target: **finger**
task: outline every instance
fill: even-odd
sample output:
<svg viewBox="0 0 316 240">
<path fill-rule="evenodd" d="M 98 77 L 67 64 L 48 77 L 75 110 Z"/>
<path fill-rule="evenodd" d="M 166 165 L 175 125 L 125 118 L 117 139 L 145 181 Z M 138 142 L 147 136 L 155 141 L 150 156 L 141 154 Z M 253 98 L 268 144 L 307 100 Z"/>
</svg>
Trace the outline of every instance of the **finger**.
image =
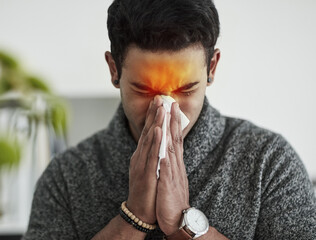
<svg viewBox="0 0 316 240">
<path fill-rule="evenodd" d="M 187 178 L 185 166 L 183 160 L 183 141 L 181 124 L 181 120 L 179 104 L 177 103 L 173 103 L 171 110 L 171 120 L 170 124 L 171 126 L 171 130 L 170 130 L 175 151 L 175 160 L 177 164 L 177 169 L 176 173 L 178 177 L 177 177 L 181 182 L 186 181 Z"/>
<path fill-rule="evenodd" d="M 159 181 L 163 182 L 164 183 L 170 183 L 170 182 L 172 179 L 172 175 L 171 164 L 169 159 L 166 155 L 166 158 L 161 159 L 160 166 L 160 176 Z"/>
<path fill-rule="evenodd" d="M 135 168 L 137 164 L 137 160 L 139 157 L 139 152 L 137 148 L 136 150 L 133 154 L 130 159 L 130 162 L 129 169 L 133 169 Z"/>
<path fill-rule="evenodd" d="M 150 151 L 154 142 L 153 143 L 154 137 L 154 131 L 155 127 L 161 127 L 163 123 L 164 117 L 164 111 L 163 107 L 159 107 L 156 113 L 156 115 L 152 125 L 149 130 L 146 136 L 145 136 L 140 144 L 141 144 L 138 163 L 137 164 L 139 168 L 145 169 L 147 162 L 148 156 L 150 155 Z M 159 147 L 158 150 L 159 152 Z"/>
<path fill-rule="evenodd" d="M 149 153 L 148 156 L 146 164 L 145 171 L 151 178 L 157 179 L 156 172 L 158 164 L 159 156 L 159 150 L 161 142 L 162 136 L 162 132 L 161 127 L 157 126 L 156 126 L 153 131 L 154 133 L 152 145 Z"/>
<path fill-rule="evenodd" d="M 167 142 L 166 157 L 169 158 L 170 163 L 172 172 L 172 176 L 173 178 L 177 176 L 179 173 L 179 168 L 177 162 L 174 145 L 172 139 L 172 137 L 170 131 L 170 121 L 171 117 L 170 113 L 168 113 L 167 126 Z"/>
<path fill-rule="evenodd" d="M 183 158 L 182 156 L 183 146 L 183 142 L 181 126 L 181 121 L 179 105 L 178 103 L 174 103 L 172 104 L 171 113 L 170 129 L 173 145 L 175 149 L 176 159 L 177 157 L 177 163 L 179 167 L 180 168 L 182 164 L 181 163 Z"/>
<path fill-rule="evenodd" d="M 152 125 L 156 115 L 158 107 L 162 106 L 162 100 L 161 96 L 157 95 L 156 95 L 152 101 L 152 102 L 147 111 L 145 125 L 142 131 L 141 138 L 140 136 L 140 141 L 142 141 L 148 133 L 150 128 Z"/>
<path fill-rule="evenodd" d="M 139 143 L 141 143 L 143 139 L 147 134 L 149 130 L 148 127 L 146 129 L 146 124 L 148 117 L 152 111 L 153 105 L 154 100 L 151 100 L 148 108 L 146 113 L 145 124 L 142 130 L 141 135 L 139 139 Z"/>
<path fill-rule="evenodd" d="M 139 153 L 143 144 L 144 139 L 145 139 L 148 134 L 151 125 L 152 119 L 151 121 L 152 115 L 157 113 L 157 110 L 153 110 L 155 109 L 154 105 L 154 100 L 155 99 L 151 100 L 151 101 L 147 110 L 146 116 L 146 120 L 145 125 L 142 131 L 141 135 L 139 139 L 138 144 L 136 151 L 138 153 L 138 157 L 135 159 L 138 159 L 139 155 Z M 160 104 L 160 99 L 158 99 L 157 103 Z M 148 141 L 148 139 L 145 140 Z"/>
</svg>

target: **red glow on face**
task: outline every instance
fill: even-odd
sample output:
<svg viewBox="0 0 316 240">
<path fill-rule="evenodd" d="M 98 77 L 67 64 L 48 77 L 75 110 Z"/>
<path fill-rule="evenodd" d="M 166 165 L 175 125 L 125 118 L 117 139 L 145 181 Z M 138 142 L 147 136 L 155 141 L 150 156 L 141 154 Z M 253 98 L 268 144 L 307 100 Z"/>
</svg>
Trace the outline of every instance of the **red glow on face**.
<svg viewBox="0 0 316 240">
<path fill-rule="evenodd" d="M 145 85 L 151 89 L 156 92 L 166 93 L 170 93 L 178 89 L 184 85 L 188 83 L 194 79 L 194 65 L 191 61 L 185 60 L 179 60 L 165 59 L 161 60 L 157 59 L 152 59 L 151 61 L 147 60 L 136 66 L 136 70 L 139 78 L 142 82 Z"/>
</svg>

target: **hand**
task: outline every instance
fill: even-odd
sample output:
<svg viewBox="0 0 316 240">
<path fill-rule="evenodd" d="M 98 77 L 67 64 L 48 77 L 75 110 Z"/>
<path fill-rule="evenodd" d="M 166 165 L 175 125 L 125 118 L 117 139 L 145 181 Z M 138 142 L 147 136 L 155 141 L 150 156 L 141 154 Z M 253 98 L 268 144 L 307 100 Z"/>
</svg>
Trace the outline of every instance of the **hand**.
<svg viewBox="0 0 316 240">
<path fill-rule="evenodd" d="M 182 134 L 180 112 L 178 103 L 172 103 L 171 114 L 167 113 L 170 120 L 170 124 L 168 124 L 167 133 L 168 144 L 166 158 L 161 160 L 160 177 L 158 182 L 156 206 L 156 214 L 159 226 L 166 235 L 170 235 L 178 230 L 182 216 L 182 211 L 189 208 L 189 198 L 188 181 L 183 160 L 183 139 Z"/>
<path fill-rule="evenodd" d="M 146 223 L 153 224 L 156 222 L 156 214 L 155 210 L 156 206 L 157 182 L 156 171 L 158 162 L 159 150 L 162 135 L 161 128 L 163 122 L 165 111 L 162 105 L 162 100 L 160 96 L 155 96 L 155 103 L 151 100 L 150 106 L 147 112 L 145 124 L 140 139 L 139 139 L 137 148 L 131 158 L 129 172 L 129 194 L 127 202 L 127 206 L 133 214 Z"/>
</svg>

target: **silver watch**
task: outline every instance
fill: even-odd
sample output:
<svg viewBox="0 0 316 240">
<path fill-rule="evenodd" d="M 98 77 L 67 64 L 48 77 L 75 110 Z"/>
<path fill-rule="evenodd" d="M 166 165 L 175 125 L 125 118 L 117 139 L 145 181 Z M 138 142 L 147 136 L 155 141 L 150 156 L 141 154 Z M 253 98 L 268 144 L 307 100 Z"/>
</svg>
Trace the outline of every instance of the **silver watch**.
<svg viewBox="0 0 316 240">
<path fill-rule="evenodd" d="M 193 207 L 190 208 L 185 210 L 184 209 L 183 214 L 184 214 L 182 223 L 180 228 L 182 228 L 190 234 L 193 238 L 194 239 L 199 237 L 207 233 L 209 229 L 209 222 L 203 212 Z"/>
</svg>

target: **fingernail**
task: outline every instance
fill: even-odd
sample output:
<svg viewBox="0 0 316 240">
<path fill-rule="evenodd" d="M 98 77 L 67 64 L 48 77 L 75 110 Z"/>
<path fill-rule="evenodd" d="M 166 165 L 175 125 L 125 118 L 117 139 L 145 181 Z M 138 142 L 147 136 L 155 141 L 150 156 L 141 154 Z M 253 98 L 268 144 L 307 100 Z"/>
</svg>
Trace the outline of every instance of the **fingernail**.
<svg viewBox="0 0 316 240">
<path fill-rule="evenodd" d="M 154 99 L 154 104 L 158 103 L 157 102 L 157 96 L 155 96 Z"/>
</svg>

